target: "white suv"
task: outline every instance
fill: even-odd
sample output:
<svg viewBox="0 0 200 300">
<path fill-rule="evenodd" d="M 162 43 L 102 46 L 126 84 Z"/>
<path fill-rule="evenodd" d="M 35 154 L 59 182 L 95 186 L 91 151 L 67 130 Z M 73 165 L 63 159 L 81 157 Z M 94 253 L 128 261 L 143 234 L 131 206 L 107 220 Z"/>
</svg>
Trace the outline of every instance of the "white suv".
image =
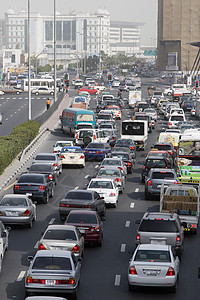
<svg viewBox="0 0 200 300">
<path fill-rule="evenodd" d="M 103 130 L 91 129 L 83 129 L 76 131 L 75 136 L 75 145 L 82 146 L 86 146 L 90 143 L 92 142 L 103 143 L 108 143 L 109 141 L 109 137 L 104 135 L 104 134 Z"/>
</svg>

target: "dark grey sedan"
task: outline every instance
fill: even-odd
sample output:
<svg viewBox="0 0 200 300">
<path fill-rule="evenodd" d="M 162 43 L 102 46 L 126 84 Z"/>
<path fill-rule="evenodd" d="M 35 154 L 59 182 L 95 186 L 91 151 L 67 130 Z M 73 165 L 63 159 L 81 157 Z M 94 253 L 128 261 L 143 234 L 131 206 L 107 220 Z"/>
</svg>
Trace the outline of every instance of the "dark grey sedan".
<svg viewBox="0 0 200 300">
<path fill-rule="evenodd" d="M 7 194 L 1 199 L 0 204 L 0 220 L 5 224 L 12 224 L 27 225 L 32 228 L 32 224 L 36 219 L 36 206 L 28 196 L 29 195 L 25 195 L 21 194 L 19 195 L 13 194 Z"/>
<path fill-rule="evenodd" d="M 104 217 L 106 212 L 106 207 L 105 203 L 104 198 L 100 196 L 97 192 L 93 191 L 83 190 L 71 190 L 66 194 L 65 198 L 60 201 L 59 208 L 60 219 L 65 222 L 66 217 L 69 213 L 71 210 L 78 209 L 86 209 L 93 210 L 97 211 L 100 216 Z"/>
</svg>

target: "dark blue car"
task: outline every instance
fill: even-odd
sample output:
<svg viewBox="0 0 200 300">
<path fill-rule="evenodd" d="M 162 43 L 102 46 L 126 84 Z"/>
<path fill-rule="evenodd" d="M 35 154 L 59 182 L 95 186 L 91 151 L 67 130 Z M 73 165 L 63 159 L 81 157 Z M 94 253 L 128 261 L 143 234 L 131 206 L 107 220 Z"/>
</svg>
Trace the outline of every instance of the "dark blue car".
<svg viewBox="0 0 200 300">
<path fill-rule="evenodd" d="M 111 148 L 109 144 L 103 143 L 89 143 L 85 149 L 84 148 L 85 159 L 88 160 L 103 160 L 106 156 L 107 154 L 111 152 Z"/>
</svg>

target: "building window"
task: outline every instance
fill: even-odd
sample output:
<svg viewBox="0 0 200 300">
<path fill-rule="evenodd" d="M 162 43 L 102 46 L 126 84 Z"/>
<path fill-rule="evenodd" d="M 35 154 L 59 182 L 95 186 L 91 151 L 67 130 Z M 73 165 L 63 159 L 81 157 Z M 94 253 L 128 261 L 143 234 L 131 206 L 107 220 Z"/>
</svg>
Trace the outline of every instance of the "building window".
<svg viewBox="0 0 200 300">
<path fill-rule="evenodd" d="M 76 41 L 76 21 L 72 21 L 72 41 Z"/>
<path fill-rule="evenodd" d="M 64 21 L 63 24 L 63 41 L 70 41 L 71 39 L 71 22 L 69 21 Z"/>
<path fill-rule="evenodd" d="M 45 40 L 48 41 L 52 41 L 53 39 L 53 22 L 51 21 L 45 21 Z"/>
<path fill-rule="evenodd" d="M 61 41 L 62 39 L 62 22 L 61 21 L 57 21 L 56 24 L 56 39 L 57 41 Z"/>
</svg>

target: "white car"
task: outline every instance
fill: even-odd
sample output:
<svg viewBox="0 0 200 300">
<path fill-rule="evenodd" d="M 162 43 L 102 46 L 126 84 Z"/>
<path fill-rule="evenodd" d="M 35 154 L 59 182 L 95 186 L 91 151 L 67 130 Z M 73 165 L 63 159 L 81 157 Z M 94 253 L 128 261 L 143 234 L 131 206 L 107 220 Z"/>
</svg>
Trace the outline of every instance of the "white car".
<svg viewBox="0 0 200 300">
<path fill-rule="evenodd" d="M 168 288 L 175 292 L 176 292 L 178 278 L 179 272 L 179 268 L 180 262 L 178 256 L 175 256 L 174 252 L 170 245 L 154 244 L 142 244 L 137 247 L 129 263 L 128 272 L 128 281 L 130 290 L 134 287 L 139 286 L 162 287 Z"/>
<path fill-rule="evenodd" d="M 37 95 L 41 94 L 50 95 L 54 95 L 54 89 L 46 87 L 40 87 L 37 89 L 33 89 L 32 88 L 31 93 Z"/>
<path fill-rule="evenodd" d="M 118 80 L 114 80 L 112 83 L 112 87 L 119 87 L 120 83 L 120 81 Z"/>
<path fill-rule="evenodd" d="M 74 84 L 75 89 L 78 88 L 83 87 L 83 81 L 81 79 L 77 79 L 75 80 L 73 86 Z"/>
<path fill-rule="evenodd" d="M 150 116 L 152 120 L 157 121 L 157 113 L 155 109 L 151 108 L 146 108 L 146 110 L 145 108 L 143 112 Z"/>
<path fill-rule="evenodd" d="M 53 153 L 60 153 L 63 147 L 66 146 L 73 146 L 73 141 L 58 141 L 54 144 L 56 145 L 53 145 Z"/>
<path fill-rule="evenodd" d="M 185 115 L 183 114 L 179 114 L 175 113 L 171 115 L 168 122 L 168 126 L 169 130 L 171 128 L 177 128 L 178 122 L 182 121 L 186 121 Z"/>
<path fill-rule="evenodd" d="M 171 87 L 167 87 L 164 91 L 164 95 L 171 96 L 172 94 L 172 88 Z"/>
<path fill-rule="evenodd" d="M 93 190 L 97 192 L 102 197 L 104 197 L 104 202 L 105 200 L 106 205 L 111 205 L 115 207 L 117 207 L 118 203 L 119 192 L 119 188 L 117 186 L 115 182 L 115 181 L 116 180 L 103 178 L 104 179 L 98 178 L 94 178 L 93 180 L 92 178 L 87 188 L 87 190 Z"/>
<path fill-rule="evenodd" d="M 74 146 L 72 147 L 64 146 L 66 147 L 63 147 L 60 154 L 61 156 L 61 160 L 63 165 L 76 165 L 82 167 L 86 166 L 85 165 L 85 156 L 81 148 L 79 147 Z"/>
<path fill-rule="evenodd" d="M 81 129 L 77 131 L 76 130 L 75 137 L 75 144 L 79 146 L 85 146 L 92 142 L 103 143 L 108 143 L 109 141 L 109 137 L 105 135 L 103 130 L 93 129 Z"/>
<path fill-rule="evenodd" d="M 0 90 L 0 95 L 4 95 L 5 93 L 4 92 Z"/>
<path fill-rule="evenodd" d="M 122 160 L 123 159 L 116 157 L 112 157 L 114 158 L 104 158 L 104 159 L 101 164 L 99 169 L 114 166 L 114 167 L 118 167 L 122 172 L 123 170 L 123 174 L 126 175 L 127 175 L 127 168 L 125 164 Z"/>
<path fill-rule="evenodd" d="M 0 274 L 2 269 L 2 264 L 5 252 L 8 248 L 8 239 L 10 227 L 5 228 L 4 224 L 0 221 Z"/>
<path fill-rule="evenodd" d="M 112 111 L 116 119 L 121 119 L 121 111 L 119 107 L 114 105 L 110 105 L 106 108 L 111 111 Z"/>
</svg>

